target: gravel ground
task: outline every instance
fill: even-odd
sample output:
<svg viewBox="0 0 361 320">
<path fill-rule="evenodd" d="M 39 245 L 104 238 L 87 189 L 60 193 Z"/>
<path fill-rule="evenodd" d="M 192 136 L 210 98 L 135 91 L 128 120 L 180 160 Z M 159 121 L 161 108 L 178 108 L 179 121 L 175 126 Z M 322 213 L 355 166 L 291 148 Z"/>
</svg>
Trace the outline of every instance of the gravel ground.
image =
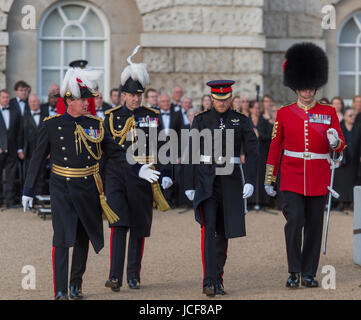
<svg viewBox="0 0 361 320">
<path fill-rule="evenodd" d="M 353 263 L 353 212 L 347 215 L 337 212 L 332 213 L 329 231 L 328 250 L 326 257 L 322 254 L 317 278 L 321 283 L 324 276 L 321 272 L 323 265 L 333 265 L 336 270 L 336 290 L 326 290 L 321 288 L 290 290 L 284 287 L 288 276 L 287 269 L 284 234 L 283 229 L 285 221 L 283 215 L 279 212 L 268 213 L 251 211 L 247 216 L 247 237 L 230 240 L 224 278 L 225 289 L 229 294 L 218 299 L 322 299 L 361 299 L 361 268 Z M 166 213 L 155 212 L 151 238 L 146 238 L 141 277 L 141 290 L 130 290 L 125 284 L 118 293 L 111 292 L 104 284 L 109 272 L 109 241 L 110 233 L 106 222 L 104 225 L 105 239 L 105 248 L 97 255 L 90 248 L 87 270 L 84 280 L 83 290 L 86 298 L 100 300 L 161 299 L 206 299 L 201 292 L 202 276 L 202 268 L 200 246 L 200 226 L 195 222 L 192 210 L 179 215 L 180 208 Z M 0 211 L 0 299 L 53 299 L 51 255 L 52 247 L 52 227 L 50 217 L 45 222 L 35 214 L 19 210 Z M 32 290 L 24 290 L 21 283 L 26 274 L 21 272 L 26 265 L 34 266 L 36 273 L 36 288 Z"/>
</svg>

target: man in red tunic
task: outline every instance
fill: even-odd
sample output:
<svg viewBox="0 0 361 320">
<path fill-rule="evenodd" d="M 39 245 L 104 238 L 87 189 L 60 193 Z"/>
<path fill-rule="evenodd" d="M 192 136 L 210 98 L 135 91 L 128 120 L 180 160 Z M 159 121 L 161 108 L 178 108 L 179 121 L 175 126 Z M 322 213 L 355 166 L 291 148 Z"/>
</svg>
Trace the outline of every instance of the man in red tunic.
<svg viewBox="0 0 361 320">
<path fill-rule="evenodd" d="M 302 278 L 301 284 L 307 287 L 317 287 L 319 283 L 315 279 L 319 261 L 322 238 L 323 221 L 325 202 L 331 175 L 330 166 L 330 148 L 336 152 L 342 152 L 345 146 L 345 140 L 343 136 L 335 109 L 331 106 L 318 103 L 315 99 L 316 91 L 328 82 L 328 60 L 324 50 L 311 43 L 301 43 L 293 46 L 287 51 L 284 66 L 284 85 L 295 91 L 298 96 L 298 101 L 282 107 L 278 112 L 276 121 L 273 128 L 271 144 L 266 167 L 265 188 L 267 193 L 271 196 L 275 196 L 274 186 L 279 168 L 280 159 L 283 151 L 283 157 L 281 167 L 280 189 L 283 197 L 283 212 L 286 219 L 285 232 L 288 266 L 290 275 L 285 286 L 296 289 L 300 283 L 299 274 Z"/>
<path fill-rule="evenodd" d="M 94 98 L 88 98 L 88 105 L 87 114 L 96 116 L 96 111 L 95 102 Z M 69 65 L 70 67 L 75 68 L 79 68 L 83 69 L 87 67 L 88 61 L 84 60 L 75 60 L 77 61 L 72 61 Z M 58 98 L 57 106 L 56 107 L 57 113 L 62 115 L 66 112 L 66 108 L 64 102 L 62 98 Z"/>
</svg>

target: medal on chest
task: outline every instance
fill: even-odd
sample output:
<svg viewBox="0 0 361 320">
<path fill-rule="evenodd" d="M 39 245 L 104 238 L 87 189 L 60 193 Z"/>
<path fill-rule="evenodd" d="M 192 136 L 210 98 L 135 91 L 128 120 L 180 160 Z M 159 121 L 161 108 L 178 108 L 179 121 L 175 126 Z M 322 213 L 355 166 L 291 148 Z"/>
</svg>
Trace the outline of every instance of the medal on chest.
<svg viewBox="0 0 361 320">
<path fill-rule="evenodd" d="M 224 122 L 223 118 L 220 118 L 220 122 L 219 129 L 221 129 L 223 131 L 226 127 L 224 123 Z"/>
</svg>

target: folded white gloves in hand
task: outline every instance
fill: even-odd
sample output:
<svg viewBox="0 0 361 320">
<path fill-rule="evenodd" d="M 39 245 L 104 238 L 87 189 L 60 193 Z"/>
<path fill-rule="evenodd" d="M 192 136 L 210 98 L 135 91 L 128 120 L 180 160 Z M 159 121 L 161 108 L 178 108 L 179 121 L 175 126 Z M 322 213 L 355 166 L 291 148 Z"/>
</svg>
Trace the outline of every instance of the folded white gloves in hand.
<svg viewBox="0 0 361 320">
<path fill-rule="evenodd" d="M 252 196 L 254 191 L 254 186 L 250 184 L 245 184 L 243 190 L 243 198 L 246 199 Z"/>
<path fill-rule="evenodd" d="M 194 200 L 195 190 L 187 190 L 186 189 L 185 194 L 190 201 L 193 201 Z"/>
<path fill-rule="evenodd" d="M 164 190 L 169 188 L 173 185 L 173 181 L 172 180 L 170 177 L 163 177 L 162 179 L 162 183 L 161 185 Z"/>
<path fill-rule="evenodd" d="M 22 198 L 22 203 L 24 210 L 24 212 L 28 211 L 30 207 L 33 207 L 33 199 L 34 198 L 30 197 L 23 195 Z"/>
<path fill-rule="evenodd" d="M 265 185 L 265 190 L 268 195 L 272 197 L 276 196 L 277 192 L 275 191 L 273 186 L 271 185 Z"/>
<path fill-rule="evenodd" d="M 331 128 L 327 130 L 327 136 L 329 143 L 331 147 L 332 148 L 336 148 L 339 142 L 339 137 L 337 131 L 333 128 Z"/>
<path fill-rule="evenodd" d="M 146 164 L 141 167 L 139 173 L 138 172 L 139 177 L 151 183 L 156 182 L 159 178 L 160 172 L 152 169 L 150 167 L 154 164 L 150 163 L 152 164 Z"/>
</svg>

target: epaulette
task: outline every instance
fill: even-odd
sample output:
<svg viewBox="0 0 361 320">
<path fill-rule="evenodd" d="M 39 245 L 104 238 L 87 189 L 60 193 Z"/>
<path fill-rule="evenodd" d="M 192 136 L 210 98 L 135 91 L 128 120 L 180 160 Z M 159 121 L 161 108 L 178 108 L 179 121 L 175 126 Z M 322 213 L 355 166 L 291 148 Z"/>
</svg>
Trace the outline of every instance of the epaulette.
<svg viewBox="0 0 361 320">
<path fill-rule="evenodd" d="M 279 110 L 285 107 L 290 106 L 298 102 L 293 102 L 288 104 L 287 104 L 280 107 Z"/>
<path fill-rule="evenodd" d="M 61 115 L 62 114 L 57 114 L 55 115 L 49 116 L 43 119 L 43 122 L 50 120 L 54 118 L 60 117 Z"/>
<path fill-rule="evenodd" d="M 317 103 L 324 106 L 333 107 L 331 104 L 327 103 L 322 103 L 318 101 L 317 102 Z"/>
<path fill-rule="evenodd" d="M 112 108 L 106 111 L 105 110 L 105 115 L 109 115 L 110 113 L 123 107 L 124 106 L 120 105 L 119 106 Z"/>
<path fill-rule="evenodd" d="M 160 114 L 160 111 L 157 110 L 150 107 L 145 106 L 141 106 L 144 108 L 153 112 L 157 114 Z"/>
<path fill-rule="evenodd" d="M 103 119 L 99 118 L 99 117 L 87 114 L 86 117 L 100 121 L 103 121 Z"/>
<path fill-rule="evenodd" d="M 212 109 L 207 109 L 209 110 L 204 110 L 199 112 L 194 115 L 197 116 L 210 111 Z"/>
</svg>

